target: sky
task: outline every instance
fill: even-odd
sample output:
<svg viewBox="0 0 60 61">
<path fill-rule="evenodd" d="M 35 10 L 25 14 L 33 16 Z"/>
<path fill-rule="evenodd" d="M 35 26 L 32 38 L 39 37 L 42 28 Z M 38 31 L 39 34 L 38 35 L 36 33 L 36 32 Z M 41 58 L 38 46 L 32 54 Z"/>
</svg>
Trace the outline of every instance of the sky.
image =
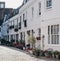
<svg viewBox="0 0 60 61">
<path fill-rule="evenodd" d="M 22 4 L 23 0 L 0 0 L 0 2 L 5 2 L 5 7 L 8 8 L 17 8 Z"/>
</svg>

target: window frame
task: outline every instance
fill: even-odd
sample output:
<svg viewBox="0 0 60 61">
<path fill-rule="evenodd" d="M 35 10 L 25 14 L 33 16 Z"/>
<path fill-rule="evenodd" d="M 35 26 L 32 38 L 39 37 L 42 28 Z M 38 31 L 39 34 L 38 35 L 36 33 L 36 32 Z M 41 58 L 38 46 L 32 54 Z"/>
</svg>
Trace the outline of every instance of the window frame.
<svg viewBox="0 0 60 61">
<path fill-rule="evenodd" d="M 46 9 L 48 9 L 52 8 L 52 0 L 46 0 Z"/>
<path fill-rule="evenodd" d="M 57 24 L 58 25 L 54 25 L 48 26 L 48 44 L 56 44 L 54 45 L 60 44 L 59 39 L 59 25 Z"/>
</svg>

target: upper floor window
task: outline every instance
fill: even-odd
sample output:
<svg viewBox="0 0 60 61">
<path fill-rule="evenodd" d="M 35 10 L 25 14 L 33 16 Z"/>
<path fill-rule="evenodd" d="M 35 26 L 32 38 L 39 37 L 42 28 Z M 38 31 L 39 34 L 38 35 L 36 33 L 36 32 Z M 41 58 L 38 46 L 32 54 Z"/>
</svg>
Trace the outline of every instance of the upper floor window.
<svg viewBox="0 0 60 61">
<path fill-rule="evenodd" d="M 34 15 L 34 7 L 32 7 L 32 18 Z"/>
<path fill-rule="evenodd" d="M 21 15 L 20 17 L 20 23 L 21 21 Z"/>
<path fill-rule="evenodd" d="M 21 15 L 20 17 L 19 28 L 20 30 L 21 28 Z"/>
<path fill-rule="evenodd" d="M 25 14 L 23 14 L 23 22 L 25 19 Z"/>
<path fill-rule="evenodd" d="M 41 3 L 39 1 L 39 15 L 41 15 Z"/>
<path fill-rule="evenodd" d="M 46 0 L 46 7 L 48 8 L 52 8 L 52 0 Z"/>
<path fill-rule="evenodd" d="M 27 27 L 27 20 L 24 20 L 24 27 Z"/>
</svg>

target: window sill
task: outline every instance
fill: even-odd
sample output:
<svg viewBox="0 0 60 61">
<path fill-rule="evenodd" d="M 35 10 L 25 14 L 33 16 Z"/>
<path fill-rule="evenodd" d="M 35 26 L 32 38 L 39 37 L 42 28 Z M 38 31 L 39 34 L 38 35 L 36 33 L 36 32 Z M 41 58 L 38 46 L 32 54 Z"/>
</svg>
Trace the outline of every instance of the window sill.
<svg viewBox="0 0 60 61">
<path fill-rule="evenodd" d="M 53 7 L 51 6 L 47 7 L 45 8 L 47 9 L 51 9 Z"/>
</svg>

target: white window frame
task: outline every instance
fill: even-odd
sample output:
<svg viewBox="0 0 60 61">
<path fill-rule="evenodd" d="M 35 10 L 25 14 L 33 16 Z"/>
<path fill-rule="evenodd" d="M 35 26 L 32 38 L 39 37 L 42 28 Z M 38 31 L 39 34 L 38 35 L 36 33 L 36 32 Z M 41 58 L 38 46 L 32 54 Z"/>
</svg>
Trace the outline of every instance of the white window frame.
<svg viewBox="0 0 60 61">
<path fill-rule="evenodd" d="M 46 0 L 46 8 L 48 9 L 52 8 L 52 0 L 51 1 L 50 3 L 50 0 Z"/>
<path fill-rule="evenodd" d="M 49 30 L 48 28 L 48 44 L 56 44 L 54 45 L 60 44 L 59 39 L 59 25 L 57 24 L 58 25 L 54 25 L 48 26 Z"/>
</svg>

